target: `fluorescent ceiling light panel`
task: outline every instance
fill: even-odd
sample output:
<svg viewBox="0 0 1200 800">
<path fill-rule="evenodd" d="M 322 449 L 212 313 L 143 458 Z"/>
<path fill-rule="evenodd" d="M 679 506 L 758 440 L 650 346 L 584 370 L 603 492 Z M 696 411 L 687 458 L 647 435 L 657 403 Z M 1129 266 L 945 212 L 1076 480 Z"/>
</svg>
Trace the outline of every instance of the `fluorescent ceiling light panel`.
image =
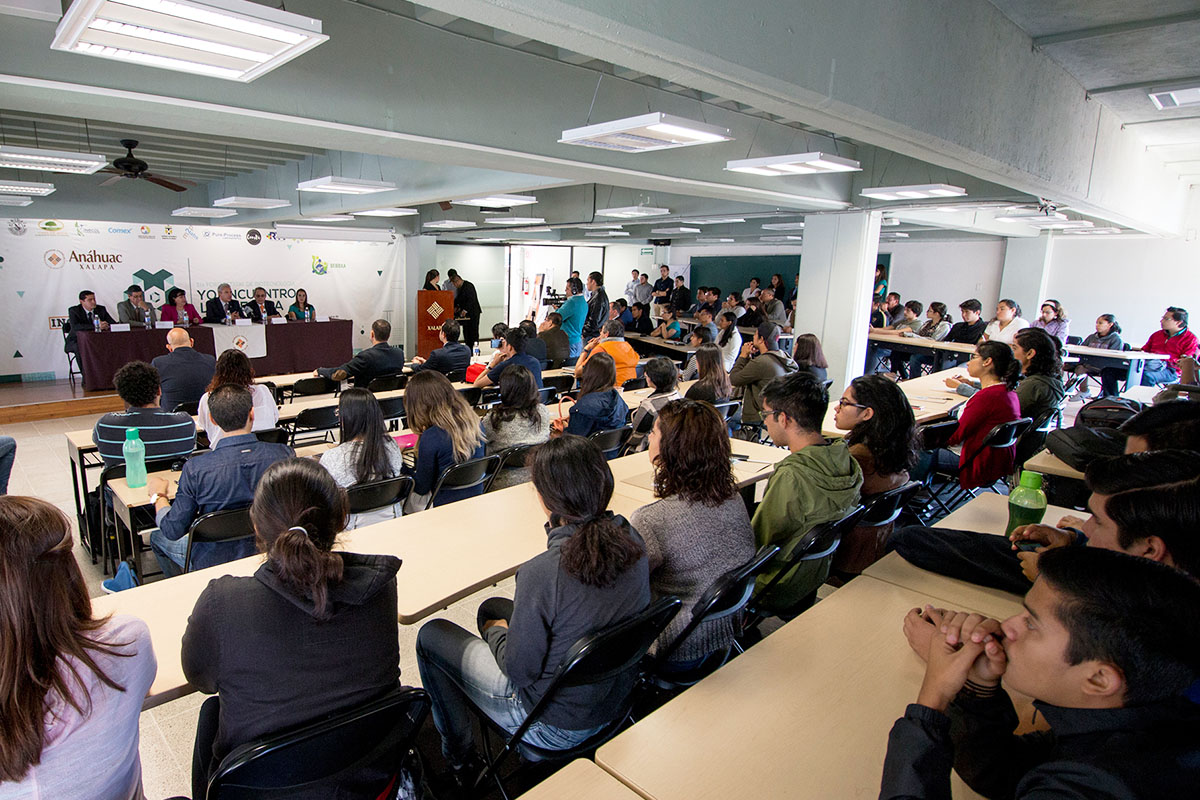
<svg viewBox="0 0 1200 800">
<path fill-rule="evenodd" d="M 598 237 L 602 238 L 609 237 L 626 237 L 630 236 L 630 233 L 625 231 L 604 231 L 602 232 L 587 232 L 583 235 L 586 237 Z"/>
<path fill-rule="evenodd" d="M 358 195 L 375 193 L 397 189 L 396 185 L 392 182 L 367 180 L 330 175 L 302 182 L 297 185 L 297 191 Z"/>
<path fill-rule="evenodd" d="M 55 191 L 55 186 L 51 183 L 28 182 L 0 179 L 0 194 L 11 194 L 42 197 L 51 194 Z"/>
<path fill-rule="evenodd" d="M 909 234 L 904 232 L 889 232 L 881 234 L 880 239 L 890 239 L 909 238 Z"/>
<path fill-rule="evenodd" d="M 1200 105 L 1200 86 L 1194 85 L 1154 91 L 1149 92 L 1149 98 L 1158 110 L 1167 110 L 1187 106 Z"/>
<path fill-rule="evenodd" d="M 796 235 L 777 235 L 773 236 L 759 236 L 760 241 L 774 242 L 797 241 L 802 241 L 804 237 Z"/>
<path fill-rule="evenodd" d="M 26 148 L 0 144 L 0 168 L 33 169 L 51 172 L 83 174 L 92 174 L 106 166 L 108 162 L 105 156 L 98 154 L 51 150 L 38 148 Z"/>
<path fill-rule="evenodd" d="M 238 213 L 233 209 L 229 209 L 202 207 L 189 207 L 185 206 L 171 211 L 171 216 L 184 217 L 222 218 L 234 216 Z"/>
<path fill-rule="evenodd" d="M 1062 221 L 1068 219 L 1066 215 L 1058 211 L 1048 213 L 1039 209 L 1026 209 L 1016 208 L 1008 211 L 1004 214 L 995 217 L 995 221 L 1007 223 L 1019 223 L 1035 225 L 1049 221 Z"/>
<path fill-rule="evenodd" d="M 623 224 L 619 223 L 601 223 L 599 224 L 588 224 L 577 226 L 580 228 L 586 230 L 620 230 L 623 228 Z"/>
<path fill-rule="evenodd" d="M 394 240 L 395 236 L 391 229 L 377 228 L 351 228 L 305 225 L 286 223 L 276 223 L 273 228 L 278 236 L 287 239 L 299 239 L 349 241 L 364 241 L 369 242 Z"/>
<path fill-rule="evenodd" d="M 449 230 L 478 227 L 475 222 L 463 220 L 444 219 L 427 222 L 423 224 L 423 228 L 439 230 Z"/>
<path fill-rule="evenodd" d="M 541 217 L 530 217 L 511 216 L 507 217 L 492 217 L 484 220 L 485 224 L 504 225 L 535 225 L 544 223 L 545 219 Z"/>
<path fill-rule="evenodd" d="M 762 230 L 782 231 L 797 230 L 802 230 L 805 226 L 805 222 L 788 222 L 786 223 L 769 223 L 761 225 Z"/>
<path fill-rule="evenodd" d="M 861 166 L 859 162 L 848 158 L 816 152 L 727 161 L 726 170 L 766 176 L 801 175 L 861 171 Z"/>
<path fill-rule="evenodd" d="M 881 219 L 881 227 L 893 227 L 898 226 L 901 224 L 899 219 L 893 218 L 885 218 L 887 217 Z"/>
<path fill-rule="evenodd" d="M 663 216 L 671 213 L 669 208 L 659 208 L 644 206 L 631 206 L 629 207 L 619 207 L 600 209 L 595 212 L 595 216 L 631 219 L 646 217 Z"/>
<path fill-rule="evenodd" d="M 702 237 L 694 239 L 696 243 L 731 243 L 736 240 L 732 238 L 711 238 Z"/>
<path fill-rule="evenodd" d="M 963 188 L 945 184 L 930 184 L 926 185 L 912 185 L 885 187 L 869 187 L 860 191 L 861 196 L 888 201 L 911 199 L 925 199 L 943 197 L 965 196 L 967 192 Z"/>
<path fill-rule="evenodd" d="M 302 218 L 306 222 L 333 222 L 354 221 L 354 216 L 343 214 L 328 214 L 326 215 L 318 215 Z"/>
<path fill-rule="evenodd" d="M 470 199 L 452 201 L 457 205 L 473 206 L 484 208 L 508 208 L 525 205 L 536 204 L 537 200 L 535 196 L 499 194 Z"/>
<path fill-rule="evenodd" d="M 390 218 L 395 217 L 419 215 L 419 210 L 410 208 L 384 208 L 353 212 L 351 213 L 355 216 L 378 217 L 385 217 Z"/>
<path fill-rule="evenodd" d="M 1122 229 L 1115 227 L 1097 227 L 1087 228 L 1082 227 L 1078 228 L 1063 230 L 1063 234 L 1080 235 L 1110 235 L 1122 233 Z"/>
<path fill-rule="evenodd" d="M 676 235 L 681 234 L 700 233 L 702 229 L 680 226 L 675 227 L 658 228 L 650 230 L 652 234 Z"/>
<path fill-rule="evenodd" d="M 234 196 L 230 196 L 213 201 L 213 206 L 223 208 L 270 209 L 287 207 L 291 205 L 290 201 L 276 198 L 269 198 Z"/>
<path fill-rule="evenodd" d="M 744 217 L 704 217 L 691 219 L 681 220 L 681 223 L 687 225 L 709 225 L 724 224 L 745 223 Z"/>
<path fill-rule="evenodd" d="M 33 198 L 28 196 L 12 195 L 0 195 L 0 206 L 21 207 L 32 205 Z"/>
<path fill-rule="evenodd" d="M 50 48 L 241 82 L 251 82 L 330 38 L 322 33 L 321 21 L 244 0 L 75 0 L 60 22 Z"/>
<path fill-rule="evenodd" d="M 729 129 L 668 114 L 657 112 L 563 131 L 560 143 L 590 147 L 628 153 L 644 152 L 733 140 Z"/>
</svg>

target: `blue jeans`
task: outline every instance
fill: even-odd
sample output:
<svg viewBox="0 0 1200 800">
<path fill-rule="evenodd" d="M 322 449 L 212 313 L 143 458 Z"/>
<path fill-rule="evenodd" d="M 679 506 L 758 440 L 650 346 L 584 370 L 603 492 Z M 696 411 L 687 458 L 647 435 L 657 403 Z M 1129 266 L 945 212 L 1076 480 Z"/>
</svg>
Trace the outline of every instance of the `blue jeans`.
<svg viewBox="0 0 1200 800">
<path fill-rule="evenodd" d="M 1154 360 L 1145 363 L 1142 375 L 1141 386 L 1154 386 L 1160 384 L 1177 383 L 1179 379 L 1179 374 L 1168 366 L 1166 361 Z"/>
<path fill-rule="evenodd" d="M 13 437 L 5 436 L 0 436 L 0 495 L 5 495 L 7 492 L 10 475 L 15 462 L 16 442 Z"/>
<path fill-rule="evenodd" d="M 569 342 L 569 357 L 573 358 L 577 358 L 581 355 L 583 347 L 582 339 L 571 339 Z"/>
<path fill-rule="evenodd" d="M 528 716 L 516 688 L 500 668 L 488 644 L 458 625 L 443 619 L 435 619 L 425 624 L 419 631 L 416 647 L 419 671 L 423 686 L 431 695 L 433 721 L 442 738 L 442 753 L 452 767 L 462 767 L 474 751 L 471 706 L 476 708 L 510 734 L 516 731 Z M 525 743 L 552 750 L 568 749 L 585 741 L 601 729 L 572 731 L 535 721 L 522 738 Z"/>
<path fill-rule="evenodd" d="M 150 545 L 165 577 L 173 577 L 183 574 L 183 569 L 186 558 L 189 537 L 186 535 L 177 540 L 172 540 L 166 537 L 158 528 L 151 532 L 150 539 Z"/>
</svg>

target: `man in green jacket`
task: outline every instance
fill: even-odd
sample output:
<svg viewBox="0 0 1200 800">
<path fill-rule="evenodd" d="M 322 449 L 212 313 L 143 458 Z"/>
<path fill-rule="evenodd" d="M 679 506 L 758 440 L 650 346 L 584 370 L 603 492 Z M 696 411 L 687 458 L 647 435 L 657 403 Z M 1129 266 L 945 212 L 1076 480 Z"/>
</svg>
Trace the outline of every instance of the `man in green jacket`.
<svg viewBox="0 0 1200 800">
<path fill-rule="evenodd" d="M 743 421 L 749 423 L 757 423 L 762 421 L 759 395 L 765 385 L 774 378 L 796 372 L 799 368 L 795 361 L 779 347 L 780 327 L 774 323 L 767 321 L 759 325 L 751 342 L 744 344 L 739 356 L 730 372 L 730 383 L 742 389 Z"/>
<path fill-rule="evenodd" d="M 830 398 L 824 385 L 808 372 L 801 372 L 773 379 L 763 389 L 761 395 L 764 422 L 773 442 L 788 449 L 791 454 L 778 463 L 752 520 L 757 547 L 772 543 L 782 546 L 794 536 L 806 533 L 819 524 L 840 519 L 858 503 L 863 479 L 861 469 L 843 440 L 828 444 L 820 431 Z M 831 558 L 802 565 L 773 590 L 769 605 L 775 609 L 787 609 L 815 592 L 828 576 Z M 772 569 L 759 578 L 760 587 L 769 582 L 776 572 Z"/>
</svg>

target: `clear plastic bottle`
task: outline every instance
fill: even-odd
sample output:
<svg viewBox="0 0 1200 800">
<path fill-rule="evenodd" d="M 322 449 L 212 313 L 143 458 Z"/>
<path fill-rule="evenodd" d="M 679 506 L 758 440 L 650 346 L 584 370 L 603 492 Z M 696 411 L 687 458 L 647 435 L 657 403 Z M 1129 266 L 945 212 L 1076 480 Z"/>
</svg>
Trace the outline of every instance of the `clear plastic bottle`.
<svg viewBox="0 0 1200 800">
<path fill-rule="evenodd" d="M 151 313 L 149 309 L 145 309 L 143 312 L 144 322 L 144 326 L 146 329 L 150 329 L 154 326 L 151 321 Z"/>
<path fill-rule="evenodd" d="M 95 332 L 99 332 L 101 329 L 101 321 L 98 315 L 93 314 L 92 316 L 93 328 Z"/>
<path fill-rule="evenodd" d="M 310 322 L 313 320 L 313 313 L 311 307 L 305 309 L 305 321 Z"/>
<path fill-rule="evenodd" d="M 126 466 L 126 481 L 129 487 L 134 488 L 144 487 L 147 483 L 147 474 L 145 460 L 145 445 L 140 439 L 139 429 L 130 427 L 126 432 L 126 440 L 123 446 L 123 453 Z"/>
<path fill-rule="evenodd" d="M 1042 489 L 1043 475 L 1026 470 L 1021 473 L 1019 484 L 1009 495 L 1009 519 L 1005 534 L 1009 535 L 1016 528 L 1024 525 L 1041 523 L 1047 508 L 1047 497 Z"/>
</svg>

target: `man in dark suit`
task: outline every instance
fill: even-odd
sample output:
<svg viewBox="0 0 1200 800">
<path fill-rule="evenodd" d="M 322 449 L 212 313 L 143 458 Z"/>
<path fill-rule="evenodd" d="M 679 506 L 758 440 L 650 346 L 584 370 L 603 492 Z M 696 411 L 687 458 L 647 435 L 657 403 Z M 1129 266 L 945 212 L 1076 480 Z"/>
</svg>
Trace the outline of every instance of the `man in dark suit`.
<svg viewBox="0 0 1200 800">
<path fill-rule="evenodd" d="M 233 300 L 231 286 L 227 283 L 221 283 L 217 290 L 217 296 L 209 299 L 206 304 L 203 318 L 205 323 L 222 323 L 226 318 L 235 319 L 242 317 L 242 307 L 237 301 Z"/>
<path fill-rule="evenodd" d="M 479 338 L 479 322 L 482 311 L 478 299 L 476 289 L 472 283 L 464 280 L 461 276 L 451 271 L 453 284 L 455 288 L 455 318 L 461 323 L 464 341 L 468 349 L 473 349 Z"/>
<path fill-rule="evenodd" d="M 243 315 L 248 317 L 254 322 L 262 323 L 267 317 L 282 317 L 273 301 L 267 299 L 267 294 L 264 287 L 256 287 L 253 292 L 254 301 L 244 305 Z"/>
<path fill-rule="evenodd" d="M 156 357 L 150 364 L 159 372 L 161 391 L 160 409 L 170 412 L 180 403 L 198 403 L 212 379 L 215 369 L 215 357 L 195 350 L 193 341 L 186 330 L 181 328 L 172 328 L 167 335 L 168 354 Z"/>
<path fill-rule="evenodd" d="M 100 330 L 108 330 L 110 324 L 116 323 L 104 306 L 97 304 L 94 292 L 87 290 L 82 290 L 78 296 L 80 301 L 79 305 L 68 308 L 68 320 L 69 328 L 64 345 L 64 352 L 78 353 L 76 335 L 79 330 L 94 330 L 96 319 L 100 320 Z"/>
<path fill-rule="evenodd" d="M 459 341 L 461 330 L 460 324 L 452 319 L 442 323 L 439 338 L 444 346 L 431 352 L 427 360 L 419 356 L 414 357 L 412 369 L 414 373 L 424 370 L 432 370 L 446 374 L 453 372 L 465 372 L 471 361 L 471 350 Z"/>
<path fill-rule="evenodd" d="M 377 319 L 371 326 L 370 339 L 372 346 L 361 351 L 345 364 L 334 368 L 318 368 L 313 375 L 329 378 L 338 382 L 351 378 L 354 386 L 365 388 L 375 377 L 398 375 L 402 372 L 405 360 L 403 346 L 392 347 L 388 343 L 391 331 L 391 325 L 387 320 Z"/>
</svg>

